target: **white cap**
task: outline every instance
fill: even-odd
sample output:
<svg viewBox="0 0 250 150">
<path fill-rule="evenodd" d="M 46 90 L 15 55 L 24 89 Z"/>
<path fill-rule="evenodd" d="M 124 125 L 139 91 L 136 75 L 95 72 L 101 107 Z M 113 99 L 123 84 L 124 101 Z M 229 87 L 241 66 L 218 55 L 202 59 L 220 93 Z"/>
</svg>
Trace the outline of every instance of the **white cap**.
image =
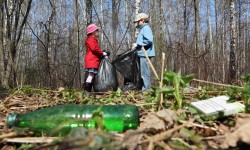
<svg viewBox="0 0 250 150">
<path fill-rule="evenodd" d="M 147 14 L 143 13 L 139 13 L 136 17 L 135 21 L 133 22 L 135 23 L 141 20 L 142 19 L 148 19 L 149 17 Z"/>
</svg>

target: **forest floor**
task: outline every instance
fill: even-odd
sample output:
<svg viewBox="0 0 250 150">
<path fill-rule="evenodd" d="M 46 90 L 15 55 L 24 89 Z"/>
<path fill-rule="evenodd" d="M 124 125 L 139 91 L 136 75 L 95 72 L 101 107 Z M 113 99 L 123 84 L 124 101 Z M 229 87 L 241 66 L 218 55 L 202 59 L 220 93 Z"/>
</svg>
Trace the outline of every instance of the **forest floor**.
<svg viewBox="0 0 250 150">
<path fill-rule="evenodd" d="M 61 88 L 55 91 L 50 90 L 36 89 L 26 87 L 21 89 L 12 91 L 9 95 L 5 94 L 0 100 L 0 147 L 7 150 L 16 149 L 106 149 L 127 149 L 131 150 L 138 149 L 150 149 L 148 150 L 159 149 L 170 150 L 175 149 L 179 150 L 192 149 L 249 149 L 250 137 L 250 114 L 240 114 L 211 121 L 205 121 L 200 119 L 198 115 L 193 115 L 188 111 L 187 107 L 190 102 L 226 94 L 237 99 L 237 101 L 242 102 L 241 94 L 223 89 L 217 89 L 213 87 L 209 89 L 200 88 L 199 90 L 191 91 L 183 94 L 183 105 L 182 109 L 173 109 L 172 105 L 175 99 L 164 100 L 162 109 L 158 111 L 158 102 L 154 100 L 153 92 L 145 93 L 141 93 L 133 91 L 122 94 L 121 90 L 104 94 L 87 97 L 84 93 L 74 90 L 68 90 Z M 140 113 L 140 125 L 138 129 L 134 130 L 130 130 L 123 133 L 111 133 L 99 130 L 87 131 L 80 128 L 76 129 L 67 136 L 63 138 L 57 137 L 49 137 L 45 135 L 42 137 L 35 137 L 30 131 L 18 129 L 14 131 L 6 128 L 6 119 L 9 113 L 24 113 L 39 109 L 62 104 L 132 104 L 138 106 Z"/>
</svg>

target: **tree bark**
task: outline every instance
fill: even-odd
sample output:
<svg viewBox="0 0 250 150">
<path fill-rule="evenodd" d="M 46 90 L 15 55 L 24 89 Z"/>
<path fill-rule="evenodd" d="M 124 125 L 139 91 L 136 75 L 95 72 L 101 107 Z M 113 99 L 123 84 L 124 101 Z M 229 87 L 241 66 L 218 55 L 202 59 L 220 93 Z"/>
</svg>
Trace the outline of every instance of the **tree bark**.
<svg viewBox="0 0 250 150">
<path fill-rule="evenodd" d="M 195 53 L 197 54 L 199 50 L 199 40 L 200 36 L 199 23 L 200 19 L 199 18 L 199 2 L 198 0 L 194 0 L 194 6 L 195 20 L 195 40 L 196 38 L 195 47 Z"/>
<path fill-rule="evenodd" d="M 86 0 L 86 13 L 87 17 L 86 15 L 87 21 L 87 26 L 91 24 L 92 24 L 92 11 L 93 5 L 92 0 Z"/>
<path fill-rule="evenodd" d="M 207 0 L 206 0 L 207 8 L 207 20 L 208 28 L 209 44 L 206 50 L 208 50 L 209 49 L 211 53 L 212 57 L 210 58 L 213 60 L 215 59 L 215 55 L 216 51 L 214 50 L 213 43 L 213 39 L 212 30 L 210 16 L 210 9 L 209 5 L 210 7 L 209 2 L 211 1 Z M 216 76 L 215 78 L 216 71 L 215 62 L 211 62 L 213 67 L 213 76 L 211 77 L 213 82 L 214 81 L 215 81 Z"/>
<path fill-rule="evenodd" d="M 1 1 L 0 4 L 0 86 L 4 85 L 3 84 L 4 70 L 5 72 L 4 59 L 5 61 L 4 56 L 4 45 L 3 47 L 4 41 L 3 39 L 4 35 L 4 1 Z"/>
<path fill-rule="evenodd" d="M 17 50 L 17 46 L 19 42 L 20 38 L 22 34 L 23 28 L 27 21 L 27 20 L 31 7 L 32 0 L 29 0 L 27 5 L 25 14 L 23 16 L 23 20 L 21 21 L 20 17 L 21 11 L 23 4 L 26 5 L 22 2 L 24 1 L 15 1 L 13 8 L 10 13 L 9 6 L 7 0 L 5 1 L 5 5 L 7 24 L 7 38 L 6 40 L 8 44 L 7 43 L 7 48 L 8 56 L 6 70 L 5 68 L 2 86 L 6 88 L 8 88 L 14 84 L 16 79 L 15 78 L 15 70 L 13 70 L 14 68 Z M 9 82 L 11 81 L 12 83 Z M 19 25 L 20 23 L 20 27 Z"/>
<path fill-rule="evenodd" d="M 139 13 L 141 0 L 136 0 L 135 3 L 135 16 L 139 15 L 137 14 Z M 139 35 L 139 30 L 137 27 L 135 33 L 135 38 L 137 38 L 138 33 Z"/>
<path fill-rule="evenodd" d="M 199 0 L 194 0 L 194 11 L 195 17 L 194 15 L 195 19 L 195 55 L 199 53 L 199 48 L 200 36 L 199 21 L 200 23 L 199 10 Z M 197 59 L 194 59 L 195 72 L 198 74 L 198 78 L 202 77 L 201 76 L 201 73 L 199 64 Z"/>
<path fill-rule="evenodd" d="M 80 60 L 80 33 L 79 18 L 79 7 L 78 0 L 75 0 L 76 15 L 75 15 L 77 30 L 77 58 L 78 58 L 77 62 L 78 78 L 78 83 L 79 85 L 77 86 L 81 87 L 81 75 Z"/>
<path fill-rule="evenodd" d="M 235 48 L 235 41 L 236 37 L 235 32 L 235 15 L 234 17 L 235 11 L 235 5 L 234 0 L 230 0 L 229 3 L 230 1 L 230 62 L 229 67 L 230 81 L 228 82 L 233 83 L 236 81 L 236 65 Z"/>
<path fill-rule="evenodd" d="M 113 56 L 116 52 L 115 52 L 117 48 L 117 43 L 116 45 L 117 41 L 117 38 L 116 33 L 117 35 L 118 21 L 118 1 L 116 0 L 112 0 L 112 37 L 113 41 L 111 54 L 112 52 Z"/>
</svg>

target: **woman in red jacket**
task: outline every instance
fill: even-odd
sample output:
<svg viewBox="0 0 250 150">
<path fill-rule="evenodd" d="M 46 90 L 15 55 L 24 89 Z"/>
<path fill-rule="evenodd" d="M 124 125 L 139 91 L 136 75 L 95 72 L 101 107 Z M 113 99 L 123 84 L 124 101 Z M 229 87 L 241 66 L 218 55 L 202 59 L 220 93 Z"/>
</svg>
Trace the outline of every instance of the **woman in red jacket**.
<svg viewBox="0 0 250 150">
<path fill-rule="evenodd" d="M 92 81 L 97 73 L 97 69 L 98 69 L 100 63 L 101 57 L 110 55 L 110 53 L 101 50 L 98 43 L 99 31 L 99 27 L 94 24 L 92 24 L 88 26 L 86 30 L 87 35 L 87 39 L 85 43 L 87 54 L 86 52 L 85 61 L 85 87 L 84 87 L 86 92 L 91 92 L 92 86 Z"/>
</svg>

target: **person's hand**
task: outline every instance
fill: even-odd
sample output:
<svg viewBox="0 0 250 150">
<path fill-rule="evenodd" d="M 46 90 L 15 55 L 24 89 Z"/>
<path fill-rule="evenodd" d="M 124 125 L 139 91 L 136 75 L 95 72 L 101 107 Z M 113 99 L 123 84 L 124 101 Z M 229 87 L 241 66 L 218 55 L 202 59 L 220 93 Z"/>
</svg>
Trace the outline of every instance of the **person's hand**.
<svg viewBox="0 0 250 150">
<path fill-rule="evenodd" d="M 103 56 L 110 56 L 111 53 L 109 52 L 104 51 L 103 54 Z"/>
<path fill-rule="evenodd" d="M 135 50 L 137 47 L 138 46 L 137 43 L 133 43 L 132 48 L 132 50 Z"/>
</svg>

